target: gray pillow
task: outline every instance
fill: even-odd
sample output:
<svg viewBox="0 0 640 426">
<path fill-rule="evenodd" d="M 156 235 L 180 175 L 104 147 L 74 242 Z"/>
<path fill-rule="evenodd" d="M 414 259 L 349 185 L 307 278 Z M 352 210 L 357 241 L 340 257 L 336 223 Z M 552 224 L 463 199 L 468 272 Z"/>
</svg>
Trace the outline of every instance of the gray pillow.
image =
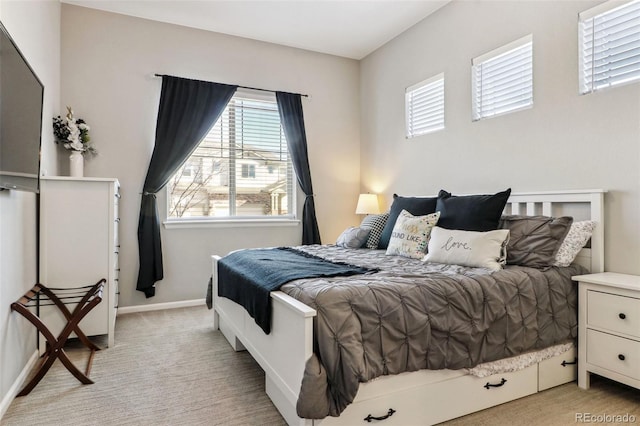
<svg viewBox="0 0 640 426">
<path fill-rule="evenodd" d="M 349 227 L 339 236 L 336 245 L 341 247 L 350 248 L 359 248 L 363 247 L 367 240 L 370 234 L 371 230 L 370 228 Z"/>
<path fill-rule="evenodd" d="M 545 216 L 531 216 L 507 215 L 500 218 L 499 229 L 510 229 L 510 238 L 507 247 L 507 264 L 518 265 L 537 268 L 546 268 L 552 266 L 557 252 L 569 230 L 573 221 L 572 217 L 562 217 L 556 218 Z"/>
</svg>

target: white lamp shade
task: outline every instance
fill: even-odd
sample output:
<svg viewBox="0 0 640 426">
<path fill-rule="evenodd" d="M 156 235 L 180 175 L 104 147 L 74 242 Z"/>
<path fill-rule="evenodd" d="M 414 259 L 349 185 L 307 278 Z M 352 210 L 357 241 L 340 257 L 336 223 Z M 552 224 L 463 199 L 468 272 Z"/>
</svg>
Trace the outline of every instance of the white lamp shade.
<svg viewBox="0 0 640 426">
<path fill-rule="evenodd" d="M 359 197 L 356 209 L 356 214 L 380 214 L 380 209 L 377 194 L 360 194 Z"/>
</svg>

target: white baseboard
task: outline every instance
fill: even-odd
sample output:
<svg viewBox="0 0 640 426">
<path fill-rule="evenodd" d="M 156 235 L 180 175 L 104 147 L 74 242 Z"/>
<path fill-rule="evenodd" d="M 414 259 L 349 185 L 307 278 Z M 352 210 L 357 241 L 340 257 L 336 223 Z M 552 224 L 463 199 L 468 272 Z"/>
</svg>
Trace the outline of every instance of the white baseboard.
<svg viewBox="0 0 640 426">
<path fill-rule="evenodd" d="M 178 308 L 191 307 L 205 305 L 205 299 L 195 299 L 197 300 L 192 300 L 173 302 L 160 303 L 154 304 L 131 306 L 119 307 L 117 311 L 117 315 L 150 311 L 162 310 Z"/>
<path fill-rule="evenodd" d="M 7 393 L 2 399 L 0 403 L 0 419 L 4 416 L 10 405 L 16 396 L 19 392 L 30 372 L 37 362 L 39 358 L 38 351 L 36 350 L 29 359 L 27 363 L 21 372 L 12 385 Z"/>
</svg>

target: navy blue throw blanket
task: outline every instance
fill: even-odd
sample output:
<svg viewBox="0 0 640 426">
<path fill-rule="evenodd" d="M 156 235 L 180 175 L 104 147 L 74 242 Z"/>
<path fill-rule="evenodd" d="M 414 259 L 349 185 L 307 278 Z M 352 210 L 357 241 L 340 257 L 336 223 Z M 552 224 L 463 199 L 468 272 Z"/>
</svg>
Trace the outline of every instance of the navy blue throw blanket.
<svg viewBox="0 0 640 426">
<path fill-rule="evenodd" d="M 230 299 L 244 307 L 266 334 L 270 334 L 271 320 L 271 305 L 270 292 L 277 290 L 284 284 L 295 279 L 340 276 L 345 276 L 372 272 L 376 270 L 342 263 L 337 263 L 288 247 L 265 249 L 251 249 L 234 252 L 222 258 L 218 263 L 218 295 Z"/>
</svg>

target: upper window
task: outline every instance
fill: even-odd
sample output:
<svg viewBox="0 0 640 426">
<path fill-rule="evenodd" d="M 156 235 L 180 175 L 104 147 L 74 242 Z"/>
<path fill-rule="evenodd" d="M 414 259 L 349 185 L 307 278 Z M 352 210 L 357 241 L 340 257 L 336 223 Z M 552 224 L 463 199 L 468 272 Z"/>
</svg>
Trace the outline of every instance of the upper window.
<svg viewBox="0 0 640 426">
<path fill-rule="evenodd" d="M 242 218 L 293 217 L 295 210 L 295 178 L 274 94 L 238 89 L 219 119 L 183 166 L 176 172 L 167 185 L 169 219 L 193 217 Z"/>
<path fill-rule="evenodd" d="M 444 74 L 440 74 L 406 89 L 405 96 L 406 120 L 406 136 L 409 138 L 444 129 Z"/>
<path fill-rule="evenodd" d="M 620 2 L 607 2 L 579 14 L 580 90 L 581 95 L 601 89 L 640 80 L 640 1 L 636 0 L 620 6 Z"/>
<path fill-rule="evenodd" d="M 529 35 L 478 57 L 472 60 L 472 113 L 474 121 L 531 107 L 533 103 L 533 59 L 532 36 Z"/>
</svg>

